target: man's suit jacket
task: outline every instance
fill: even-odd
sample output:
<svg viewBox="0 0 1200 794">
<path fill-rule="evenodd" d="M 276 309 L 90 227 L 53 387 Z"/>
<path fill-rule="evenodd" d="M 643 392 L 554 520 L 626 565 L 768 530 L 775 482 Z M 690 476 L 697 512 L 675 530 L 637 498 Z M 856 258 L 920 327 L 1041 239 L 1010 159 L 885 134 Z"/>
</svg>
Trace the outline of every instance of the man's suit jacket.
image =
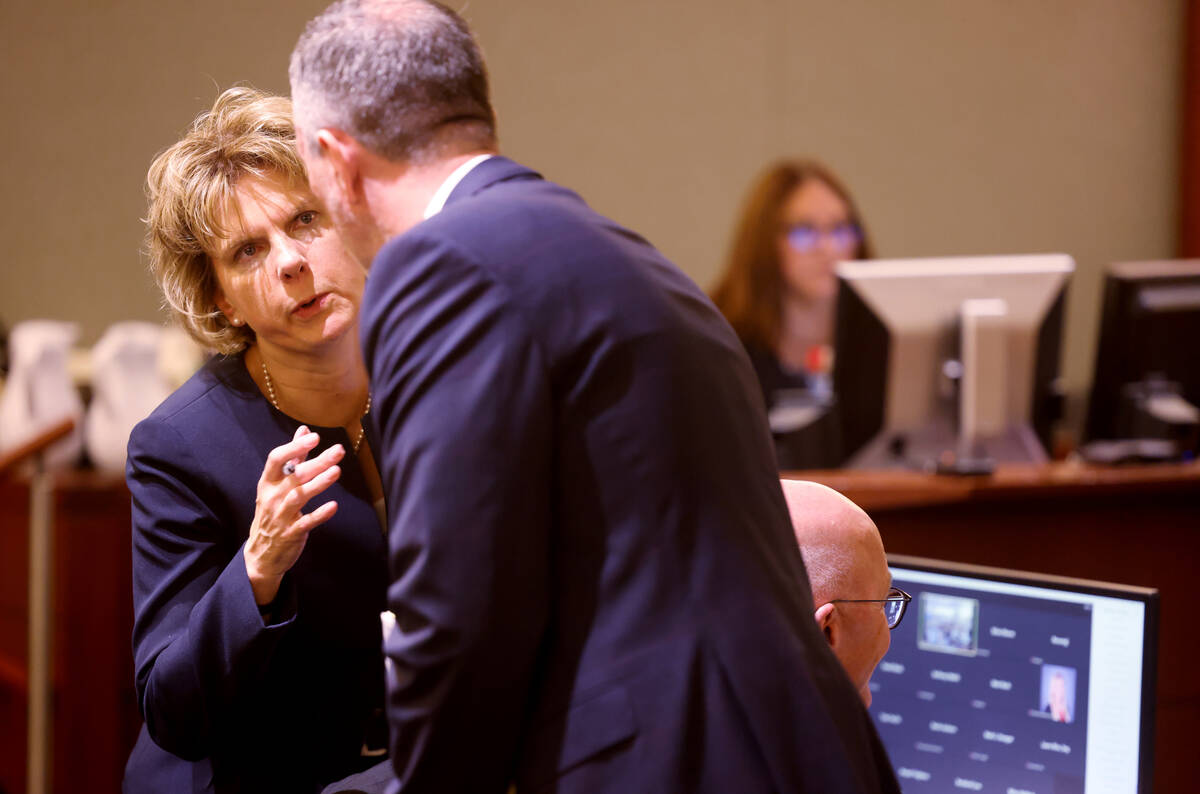
<svg viewBox="0 0 1200 794">
<path fill-rule="evenodd" d="M 500 792 L 513 780 L 520 791 L 617 792 L 891 791 L 896 784 L 865 710 L 814 625 L 811 595 L 778 481 L 759 388 L 739 340 L 700 289 L 642 238 L 593 212 L 575 194 L 502 157 L 479 164 L 453 191 L 442 212 L 385 244 L 373 264 L 363 301 L 362 336 L 373 388 L 390 525 L 390 605 L 398 625 L 387 644 L 392 755 L 403 791 Z"/>
</svg>

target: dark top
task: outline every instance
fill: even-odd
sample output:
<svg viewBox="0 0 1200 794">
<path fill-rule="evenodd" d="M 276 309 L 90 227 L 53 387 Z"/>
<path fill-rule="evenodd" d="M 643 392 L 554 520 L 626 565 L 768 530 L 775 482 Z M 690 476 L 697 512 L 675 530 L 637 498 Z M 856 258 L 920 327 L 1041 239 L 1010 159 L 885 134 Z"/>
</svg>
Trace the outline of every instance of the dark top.
<svg viewBox="0 0 1200 794">
<path fill-rule="evenodd" d="M 746 351 L 758 381 L 767 408 L 774 406 L 778 392 L 789 390 L 799 390 L 812 391 L 811 376 L 805 371 L 796 371 L 784 366 L 774 352 L 754 345 L 746 344 Z"/>
<path fill-rule="evenodd" d="M 129 444 L 127 479 L 132 498 L 135 685 L 145 724 L 126 768 L 125 792 L 309 792 L 364 766 L 360 753 L 373 711 L 384 706 L 379 612 L 384 608 L 386 577 L 384 538 L 357 458 L 347 453 L 340 480 L 307 507 L 332 499 L 339 503 L 335 517 L 311 533 L 302 556 L 282 581 L 276 623 L 265 627 L 254 601 L 242 552 L 254 514 L 257 484 L 269 451 L 292 438 L 299 424 L 267 403 L 238 357 L 214 358 L 134 429 Z M 312 428 L 322 436 L 320 450 L 339 442 L 351 449 L 344 429 Z"/>
<path fill-rule="evenodd" d="M 782 471 L 832 468 L 840 465 L 845 457 L 836 399 L 827 380 L 804 371 L 798 372 L 785 366 L 773 352 L 754 345 L 746 345 L 746 350 L 757 378 L 768 414 L 779 409 L 787 401 L 806 403 L 818 408 L 814 418 L 800 427 L 774 428 L 772 432 L 778 468 Z"/>
<path fill-rule="evenodd" d="M 573 193 L 502 157 L 474 168 L 451 194 L 443 211 L 386 244 L 373 263 L 362 306 L 362 333 L 382 440 L 382 470 L 389 507 L 390 606 L 397 614 L 397 629 L 384 644 L 393 668 L 388 703 L 397 791 L 499 793 L 514 779 L 521 792 L 891 792 L 897 787 L 870 719 L 813 621 L 811 593 L 783 499 L 757 383 L 738 338 L 700 289 L 642 238 L 593 212 Z"/>
</svg>

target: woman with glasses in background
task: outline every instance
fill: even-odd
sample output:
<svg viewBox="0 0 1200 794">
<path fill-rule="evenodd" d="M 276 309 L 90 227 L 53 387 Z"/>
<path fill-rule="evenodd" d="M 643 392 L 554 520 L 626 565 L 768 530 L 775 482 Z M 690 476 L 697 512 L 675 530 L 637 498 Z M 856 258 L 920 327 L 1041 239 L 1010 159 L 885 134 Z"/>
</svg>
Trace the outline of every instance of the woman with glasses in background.
<svg viewBox="0 0 1200 794">
<path fill-rule="evenodd" d="M 834 320 L 837 286 L 834 264 L 840 260 L 872 258 L 873 252 L 860 215 L 846 187 L 826 166 L 812 160 L 775 162 L 757 179 L 742 207 L 724 272 L 711 296 L 731 324 L 745 346 L 758 377 L 770 417 L 781 468 L 805 468 L 835 465 L 842 458 L 835 425 L 830 415 Z"/>
</svg>

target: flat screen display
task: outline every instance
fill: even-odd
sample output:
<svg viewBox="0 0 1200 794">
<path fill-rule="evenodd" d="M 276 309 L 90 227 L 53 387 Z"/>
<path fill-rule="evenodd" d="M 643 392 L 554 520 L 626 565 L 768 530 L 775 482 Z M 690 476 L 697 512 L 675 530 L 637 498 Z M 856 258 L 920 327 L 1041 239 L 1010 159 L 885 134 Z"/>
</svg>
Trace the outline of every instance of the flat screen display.
<svg viewBox="0 0 1200 794">
<path fill-rule="evenodd" d="M 1157 590 L 890 555 L 893 583 L 914 597 L 902 622 L 892 633 L 890 649 L 873 676 L 871 713 L 905 792 L 999 792 L 1003 794 L 1129 794 L 1151 791 L 1155 654 L 1157 638 Z"/>
<path fill-rule="evenodd" d="M 1045 462 L 1045 445 L 1059 416 L 1054 408 L 1065 290 L 1075 262 L 1066 254 L 1025 255 L 850 261 L 836 264 L 840 285 L 836 315 L 834 379 L 838 433 L 846 466 L 860 469 L 929 468 L 944 460 L 947 452 L 1003 462 Z M 982 337 L 965 332 L 980 325 L 969 318 L 983 305 L 992 316 Z"/>
</svg>

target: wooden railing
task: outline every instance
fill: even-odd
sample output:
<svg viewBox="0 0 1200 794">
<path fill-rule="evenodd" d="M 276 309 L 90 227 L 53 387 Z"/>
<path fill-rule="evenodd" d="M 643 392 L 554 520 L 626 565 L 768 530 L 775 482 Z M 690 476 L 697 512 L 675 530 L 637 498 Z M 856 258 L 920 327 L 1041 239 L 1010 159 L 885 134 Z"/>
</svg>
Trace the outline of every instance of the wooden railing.
<svg viewBox="0 0 1200 794">
<path fill-rule="evenodd" d="M 30 460 L 56 442 L 70 434 L 74 429 L 76 424 L 74 419 L 67 418 L 54 425 L 31 439 L 19 444 L 8 450 L 0 450 L 0 478 L 8 476 L 23 462 Z"/>
<path fill-rule="evenodd" d="M 46 794 L 50 788 L 52 690 L 52 667 L 53 517 L 52 488 L 49 475 L 36 465 L 30 492 L 28 647 L 28 663 L 24 672 L 28 695 L 27 744 L 27 791 L 31 794 Z M 40 454 L 73 431 L 76 425 L 74 418 L 67 418 L 0 455 L 0 480 L 5 479 L 25 461 L 37 461 Z M 6 677 L 19 684 L 22 671 L 11 663 L 0 666 Z"/>
</svg>

